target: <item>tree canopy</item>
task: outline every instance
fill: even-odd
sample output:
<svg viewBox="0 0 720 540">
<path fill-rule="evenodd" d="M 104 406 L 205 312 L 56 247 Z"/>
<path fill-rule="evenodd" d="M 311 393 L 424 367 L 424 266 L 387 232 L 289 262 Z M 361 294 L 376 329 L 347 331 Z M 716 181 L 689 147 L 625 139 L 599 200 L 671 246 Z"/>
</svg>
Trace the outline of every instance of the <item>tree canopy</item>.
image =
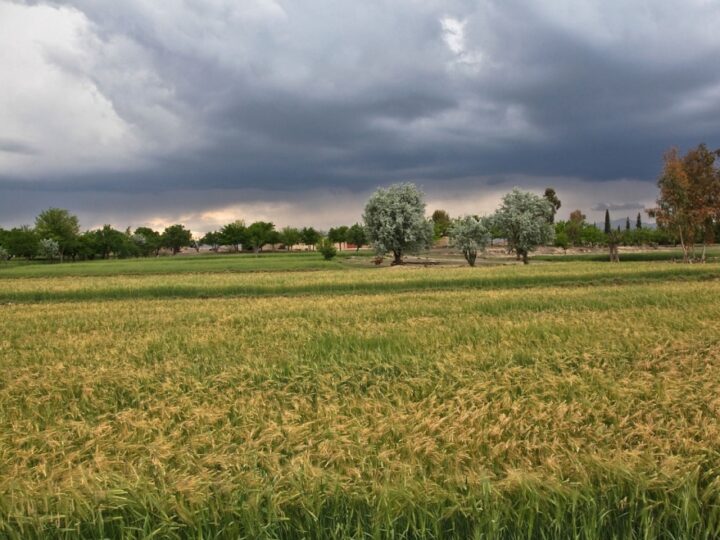
<svg viewBox="0 0 720 540">
<path fill-rule="evenodd" d="M 301 239 L 302 243 L 311 248 L 314 249 L 316 245 L 319 242 L 321 235 L 317 230 L 312 227 L 305 227 L 300 231 Z"/>
<path fill-rule="evenodd" d="M 340 246 L 347 241 L 347 235 L 349 230 L 348 226 L 338 226 L 340 227 L 330 228 L 327 235 L 328 240 L 334 243 L 340 244 Z"/>
<path fill-rule="evenodd" d="M 532 193 L 520 191 L 517 187 L 503 197 L 501 206 L 495 214 L 493 220 L 507 240 L 511 249 L 515 251 L 525 264 L 529 263 L 527 255 L 539 245 L 551 243 L 554 239 L 554 228 L 551 223 L 552 213 L 552 207 L 548 200 Z"/>
<path fill-rule="evenodd" d="M 474 266 L 476 259 L 478 250 L 484 250 L 490 240 L 490 235 L 487 227 L 482 221 L 473 216 L 466 216 L 452 221 L 448 232 L 453 246 L 461 250 L 466 260 L 470 266 Z"/>
<path fill-rule="evenodd" d="M 562 205 L 560 200 L 557 195 L 555 189 L 551 187 L 546 188 L 543 196 L 552 206 L 553 211 L 552 212 L 552 218 L 551 222 L 554 222 L 555 215 Z"/>
<path fill-rule="evenodd" d="M 237 220 L 226 225 L 221 228 L 219 241 L 222 245 L 231 246 L 234 251 L 239 251 L 242 245 L 248 241 L 248 232 L 247 228 L 242 220 Z"/>
<path fill-rule="evenodd" d="M 413 183 L 403 183 L 393 185 L 387 188 L 380 188 L 372 195 L 367 203 L 363 217 L 369 239 L 378 254 L 383 255 L 391 251 L 394 257 L 393 264 L 402 264 L 402 257 L 407 252 L 413 253 L 430 246 L 433 235 L 433 223 L 425 218 L 425 209 L 424 194 Z"/>
<path fill-rule="evenodd" d="M 284 227 L 280 232 L 280 241 L 285 247 L 289 251 L 297 244 L 301 241 L 301 235 L 300 231 L 296 228 L 292 227 Z"/>
<path fill-rule="evenodd" d="M 437 238 L 448 236 L 449 232 L 452 222 L 448 212 L 442 209 L 436 209 L 433 213 L 431 218 L 433 222 L 434 232 L 434 237 Z"/>
<path fill-rule="evenodd" d="M 355 245 L 356 249 L 356 252 L 364 245 L 368 243 L 366 231 L 363 225 L 356 223 L 349 228 L 346 237 L 346 241 L 351 244 Z"/>
<path fill-rule="evenodd" d="M 259 221 L 253 223 L 247 227 L 246 234 L 246 241 L 252 248 L 255 253 L 259 253 L 266 244 L 270 243 L 274 236 L 275 228 L 274 224 L 270 222 Z"/>
<path fill-rule="evenodd" d="M 190 246 L 192 242 L 192 233 L 179 223 L 166 228 L 162 234 L 162 246 L 171 249 L 173 254 L 174 255 L 180 252 L 182 248 Z"/>
<path fill-rule="evenodd" d="M 678 238 L 682 248 L 684 261 L 688 261 L 693 251 L 697 235 L 703 239 L 703 260 L 705 255 L 705 245 L 713 240 L 715 225 L 720 219 L 720 172 L 715 164 L 719 151 L 711 151 L 702 144 L 681 157 L 676 149 L 672 149 L 665 153 L 663 171 L 658 181 L 660 192 L 656 207 L 648 210 L 649 214 L 656 219 L 658 226 L 665 228 Z"/>
<path fill-rule="evenodd" d="M 70 214 L 68 210 L 57 208 L 49 208 L 38 215 L 35 222 L 35 231 L 39 238 L 53 240 L 57 243 L 58 251 L 58 256 L 62 262 L 65 253 L 72 245 L 76 239 L 79 233 L 79 221 L 77 216 Z"/>
</svg>

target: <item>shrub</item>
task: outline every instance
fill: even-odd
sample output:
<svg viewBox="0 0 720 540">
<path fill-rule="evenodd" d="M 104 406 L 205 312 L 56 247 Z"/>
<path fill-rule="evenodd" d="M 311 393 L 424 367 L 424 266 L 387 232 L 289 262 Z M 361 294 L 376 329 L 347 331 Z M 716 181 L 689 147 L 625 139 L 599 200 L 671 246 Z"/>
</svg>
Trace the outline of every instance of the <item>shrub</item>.
<svg viewBox="0 0 720 540">
<path fill-rule="evenodd" d="M 327 238 L 323 238 L 317 245 L 317 249 L 323 256 L 325 260 L 330 260 L 334 258 L 337 254 L 337 250 L 334 244 Z"/>
</svg>

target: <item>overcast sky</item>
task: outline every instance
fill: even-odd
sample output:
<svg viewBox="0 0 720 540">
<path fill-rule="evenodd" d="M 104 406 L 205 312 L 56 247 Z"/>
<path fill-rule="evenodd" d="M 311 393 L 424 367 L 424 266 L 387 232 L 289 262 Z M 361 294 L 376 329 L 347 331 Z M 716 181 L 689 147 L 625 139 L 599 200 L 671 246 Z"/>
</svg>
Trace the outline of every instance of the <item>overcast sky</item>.
<svg viewBox="0 0 720 540">
<path fill-rule="evenodd" d="M 441 206 L 453 214 L 491 212 L 504 192 L 515 186 L 538 191 L 553 185 L 563 203 L 561 217 L 578 207 L 596 221 L 608 206 L 615 219 L 635 214 L 654 200 L 662 152 L 670 146 L 720 145 L 720 3 L 715 0 L 349 0 L 68 0 L 60 2 L 0 0 L 0 227 L 29 223 L 46 206 L 64 206 L 80 216 L 83 226 L 162 226 L 180 220 L 199 233 L 239 218 L 272 220 L 279 225 L 327 227 L 359 220 L 365 200 L 375 187 L 398 181 L 414 181 L 426 190 L 430 211 Z"/>
</svg>

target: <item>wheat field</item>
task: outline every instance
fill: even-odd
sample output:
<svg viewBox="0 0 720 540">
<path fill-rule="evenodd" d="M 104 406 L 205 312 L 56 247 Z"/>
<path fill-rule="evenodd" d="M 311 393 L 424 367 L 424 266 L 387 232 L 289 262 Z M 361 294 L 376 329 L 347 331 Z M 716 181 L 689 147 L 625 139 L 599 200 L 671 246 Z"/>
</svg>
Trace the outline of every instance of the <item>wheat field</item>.
<svg viewBox="0 0 720 540">
<path fill-rule="evenodd" d="M 642 262 L 613 265 L 594 262 L 566 262 L 525 267 L 349 269 L 336 266 L 314 271 L 85 276 L 0 276 L 0 537 L 18 538 L 716 538 L 720 528 L 720 266 Z"/>
</svg>

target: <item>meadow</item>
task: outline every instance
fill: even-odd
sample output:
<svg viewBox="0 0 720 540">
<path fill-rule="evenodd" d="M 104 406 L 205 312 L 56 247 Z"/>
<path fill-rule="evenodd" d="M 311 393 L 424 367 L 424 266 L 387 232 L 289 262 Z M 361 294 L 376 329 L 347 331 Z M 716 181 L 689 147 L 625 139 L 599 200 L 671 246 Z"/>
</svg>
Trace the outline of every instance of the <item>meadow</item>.
<svg viewBox="0 0 720 540">
<path fill-rule="evenodd" d="M 470 268 L 375 268 L 370 264 L 324 263 L 316 253 L 216 261 L 183 259 L 143 262 L 105 261 L 83 265 L 29 265 L 0 269 L 0 537 L 24 538 L 717 538 L 720 530 L 720 264 L 684 265 L 658 261 L 611 264 L 584 260 Z"/>
<path fill-rule="evenodd" d="M 141 259 L 118 259 L 83 261 L 66 264 L 20 261 L 12 261 L 0 267 L 0 279 L 11 277 L 99 276 L 204 273 L 274 271 L 313 270 L 339 266 L 337 261 L 325 261 L 314 252 L 287 253 L 281 252 L 265 252 L 258 256 L 231 254 L 226 254 L 166 256 Z M 367 256 L 366 252 L 362 252 L 355 257 Z"/>
</svg>

